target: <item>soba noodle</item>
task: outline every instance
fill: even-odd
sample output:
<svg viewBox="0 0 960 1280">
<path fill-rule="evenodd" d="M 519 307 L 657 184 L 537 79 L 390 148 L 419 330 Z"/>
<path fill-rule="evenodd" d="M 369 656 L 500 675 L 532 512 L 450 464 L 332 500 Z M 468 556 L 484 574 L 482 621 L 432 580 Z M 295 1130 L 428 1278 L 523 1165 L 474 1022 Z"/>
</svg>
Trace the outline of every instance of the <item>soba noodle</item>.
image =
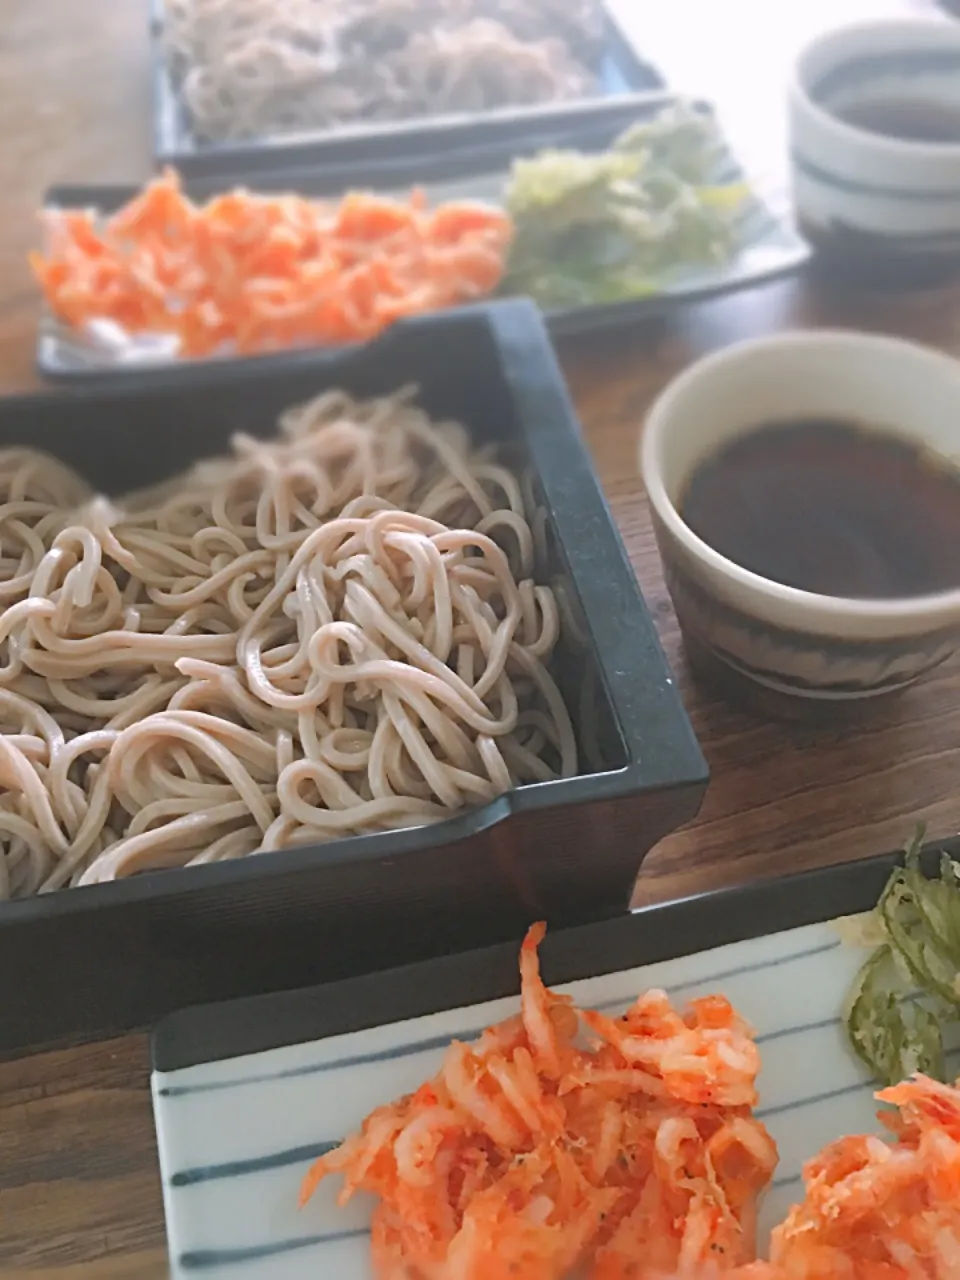
<svg viewBox="0 0 960 1280">
<path fill-rule="evenodd" d="M 486 450 L 472 451 L 460 425 L 432 423 L 406 392 L 362 403 L 333 391 L 283 414 L 275 442 L 235 437 L 232 456 L 201 462 L 182 477 L 113 506 L 52 458 L 18 449 L 0 455 L 0 899 L 103 881 L 151 869 L 227 859 L 330 838 L 433 822 L 523 783 L 574 774 L 578 761 L 571 722 L 547 664 L 560 628 L 556 597 L 534 579 L 535 542 L 518 479 Z"/>
<path fill-rule="evenodd" d="M 602 47 L 602 12 L 595 0 L 335 0 L 165 0 L 165 46 L 174 81 L 182 95 L 198 139 L 219 142 L 341 125 L 571 99 L 595 92 Z"/>
</svg>

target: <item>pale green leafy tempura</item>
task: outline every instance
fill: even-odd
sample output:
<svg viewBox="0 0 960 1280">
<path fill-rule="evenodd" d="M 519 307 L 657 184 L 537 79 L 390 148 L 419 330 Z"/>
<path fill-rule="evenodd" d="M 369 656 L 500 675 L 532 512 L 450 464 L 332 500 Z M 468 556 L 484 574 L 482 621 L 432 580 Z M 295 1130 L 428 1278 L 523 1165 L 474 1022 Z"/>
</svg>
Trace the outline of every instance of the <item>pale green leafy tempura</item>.
<svg viewBox="0 0 960 1280">
<path fill-rule="evenodd" d="M 548 150 L 514 165 L 505 197 L 516 229 L 502 292 L 530 294 L 546 309 L 621 301 L 656 292 L 677 268 L 726 263 L 737 249 L 737 220 L 751 194 L 743 182 L 718 181 L 718 166 L 726 153 L 713 115 L 687 104 L 677 104 L 625 131 L 609 150 L 595 155 L 569 150 Z"/>
<path fill-rule="evenodd" d="M 887 1085 L 898 1082 L 918 1070 L 942 1080 L 946 1071 L 943 1041 L 943 1026 L 960 1018 L 960 865 L 943 854 L 938 878 L 927 879 L 920 865 L 921 829 L 906 850 L 905 865 L 892 873 L 870 922 L 884 939 L 860 971 L 847 1005 L 847 1029 L 852 1047 L 874 1074 Z"/>
</svg>

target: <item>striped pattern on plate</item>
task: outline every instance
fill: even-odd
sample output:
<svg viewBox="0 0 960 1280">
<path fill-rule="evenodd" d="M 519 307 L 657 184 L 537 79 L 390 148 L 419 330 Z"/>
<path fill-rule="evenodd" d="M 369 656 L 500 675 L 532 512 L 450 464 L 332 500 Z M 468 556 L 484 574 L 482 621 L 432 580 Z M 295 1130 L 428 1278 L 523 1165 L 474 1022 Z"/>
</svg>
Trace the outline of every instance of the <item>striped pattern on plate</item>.
<svg viewBox="0 0 960 1280">
<path fill-rule="evenodd" d="M 153 1075 L 153 1091 L 172 1270 L 176 1277 L 227 1276 L 241 1280 L 305 1280 L 318 1277 L 370 1280 L 367 1239 L 370 1204 L 358 1198 L 345 1210 L 336 1209 L 333 1179 L 302 1212 L 296 1209 L 299 1182 L 311 1161 L 358 1124 L 372 1108 L 414 1088 L 436 1071 L 449 1038 L 471 1039 L 487 1025 L 516 1011 L 517 1001 L 511 998 L 238 1058 Z M 665 987 L 677 1002 L 715 991 L 725 993 L 756 1029 L 763 1059 L 759 1112 L 779 1144 L 780 1166 L 760 1221 L 764 1235 L 799 1194 L 801 1164 L 837 1135 L 877 1129 L 871 1084 L 845 1045 L 841 1017 L 843 1001 L 864 953 L 841 942 L 835 924 L 817 924 L 563 986 L 582 1004 L 619 1013 L 643 988 Z"/>
</svg>

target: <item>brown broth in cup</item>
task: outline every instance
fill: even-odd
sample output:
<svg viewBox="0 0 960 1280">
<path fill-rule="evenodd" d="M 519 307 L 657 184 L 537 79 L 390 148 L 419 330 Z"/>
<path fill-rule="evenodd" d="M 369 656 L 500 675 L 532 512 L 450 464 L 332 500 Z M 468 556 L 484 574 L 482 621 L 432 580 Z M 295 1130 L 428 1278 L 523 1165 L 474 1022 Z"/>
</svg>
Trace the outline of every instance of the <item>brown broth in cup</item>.
<svg viewBox="0 0 960 1280">
<path fill-rule="evenodd" d="M 778 584 L 828 596 L 869 599 L 915 597 L 960 587 L 960 472 L 915 444 L 880 429 L 840 420 L 814 419 L 766 423 L 730 440 L 696 467 L 677 506 L 683 521 L 704 542 L 737 565 Z"/>
<path fill-rule="evenodd" d="M 913 99 L 878 98 L 831 109 L 837 119 L 869 133 L 899 141 L 960 145 L 960 106 L 954 107 L 946 103 Z"/>
</svg>

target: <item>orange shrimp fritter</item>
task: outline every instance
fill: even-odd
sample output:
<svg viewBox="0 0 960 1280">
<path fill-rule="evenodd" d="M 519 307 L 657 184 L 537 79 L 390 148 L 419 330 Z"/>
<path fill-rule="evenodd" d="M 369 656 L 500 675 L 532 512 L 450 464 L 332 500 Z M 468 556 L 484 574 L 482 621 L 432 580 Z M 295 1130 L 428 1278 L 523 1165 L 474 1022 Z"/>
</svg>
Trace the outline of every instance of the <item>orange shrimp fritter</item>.
<svg viewBox="0 0 960 1280">
<path fill-rule="evenodd" d="M 834 1142 L 804 1167 L 805 1198 L 773 1233 L 769 1263 L 757 1263 L 724 1276 L 722 1280 L 957 1280 L 960 1275 L 960 1091 L 918 1074 L 909 1081 L 876 1094 L 879 1100 L 897 1107 L 899 1112 L 880 1112 L 880 1118 L 897 1139 L 892 1144 L 874 1136 L 849 1136 Z M 671 1280 L 716 1280 L 716 1269 L 675 1272 Z"/>
<path fill-rule="evenodd" d="M 538 951 L 546 926 L 532 926 L 521 948 L 521 1014 L 490 1029 L 474 1044 L 451 1043 L 438 1076 L 411 1095 L 371 1113 L 359 1131 L 314 1165 L 303 1183 L 301 1202 L 307 1201 L 323 1178 L 338 1172 L 344 1178 L 340 1204 L 360 1189 L 380 1197 L 372 1228 L 372 1256 L 378 1280 L 559 1280 L 574 1268 L 585 1268 L 590 1280 L 641 1280 L 714 1262 L 726 1272 L 754 1258 L 756 1203 L 776 1167 L 777 1147 L 753 1115 L 759 1057 L 749 1028 L 719 995 L 695 1001 L 683 1015 L 675 1011 L 664 992 L 648 991 L 618 1020 L 576 1008 L 570 997 L 550 992 L 541 979 Z"/>
</svg>

